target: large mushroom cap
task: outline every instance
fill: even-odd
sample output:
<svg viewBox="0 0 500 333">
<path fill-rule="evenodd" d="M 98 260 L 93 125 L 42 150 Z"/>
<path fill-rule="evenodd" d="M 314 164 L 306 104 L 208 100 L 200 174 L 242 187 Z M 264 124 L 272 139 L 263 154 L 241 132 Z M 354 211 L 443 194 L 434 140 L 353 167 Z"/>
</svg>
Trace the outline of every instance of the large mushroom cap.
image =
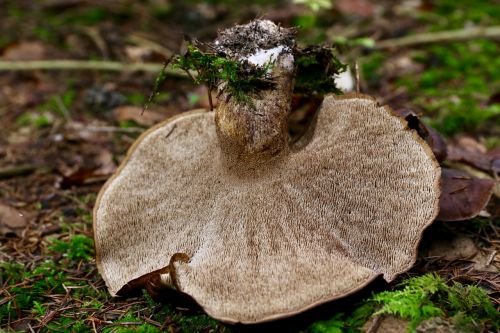
<svg viewBox="0 0 500 333">
<path fill-rule="evenodd" d="M 318 304 L 344 296 L 360 289 L 381 273 L 388 282 L 413 265 L 423 229 L 435 219 L 438 208 L 440 169 L 430 149 L 423 140 L 387 107 L 379 107 L 373 99 L 359 94 L 341 97 L 326 96 L 308 140 L 263 166 L 252 169 L 225 164 L 218 141 L 213 113 L 195 112 L 180 115 L 150 130 L 136 142 L 118 171 L 106 184 L 99 195 L 94 212 L 94 227 L 98 267 L 112 295 L 118 294 L 132 281 L 158 279 L 193 297 L 210 316 L 229 322 L 255 323 L 295 314 Z"/>
</svg>

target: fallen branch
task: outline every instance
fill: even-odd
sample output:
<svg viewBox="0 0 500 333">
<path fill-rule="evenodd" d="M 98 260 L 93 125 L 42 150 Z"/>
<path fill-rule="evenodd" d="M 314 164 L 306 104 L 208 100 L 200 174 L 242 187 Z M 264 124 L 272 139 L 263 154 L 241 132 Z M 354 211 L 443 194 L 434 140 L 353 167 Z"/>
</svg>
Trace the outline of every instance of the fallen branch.
<svg viewBox="0 0 500 333">
<path fill-rule="evenodd" d="M 35 61 L 0 61 L 0 71 L 21 71 L 44 70 L 85 70 L 108 71 L 128 71 L 133 72 L 138 71 L 159 73 L 164 65 L 161 63 L 124 63 L 112 61 L 75 60 L 37 60 Z M 164 72 L 168 75 L 179 77 L 187 77 L 186 73 L 180 70 L 168 69 Z"/>
<path fill-rule="evenodd" d="M 412 35 L 400 38 L 389 39 L 380 41 L 375 44 L 374 49 L 382 49 L 406 47 L 425 44 L 445 42 L 464 41 L 481 38 L 488 38 L 493 39 L 500 38 L 500 26 L 494 26 L 490 27 L 473 27 L 457 30 L 435 32 Z"/>
</svg>

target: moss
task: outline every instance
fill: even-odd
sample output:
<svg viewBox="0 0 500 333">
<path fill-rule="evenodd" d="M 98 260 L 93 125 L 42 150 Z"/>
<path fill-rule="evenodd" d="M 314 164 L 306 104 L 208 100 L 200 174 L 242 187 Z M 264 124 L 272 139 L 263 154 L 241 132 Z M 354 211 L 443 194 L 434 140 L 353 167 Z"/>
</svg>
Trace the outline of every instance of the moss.
<svg viewBox="0 0 500 333">
<path fill-rule="evenodd" d="M 250 102 L 249 96 L 260 89 L 267 88 L 272 85 L 272 81 L 266 76 L 272 64 L 271 62 L 261 67 L 254 66 L 250 68 L 244 64 L 218 55 L 214 53 L 204 52 L 193 45 L 189 45 L 186 54 L 182 56 L 178 56 L 173 59 L 173 64 L 174 68 L 179 68 L 187 72 L 193 71 L 197 74 L 194 79 L 196 84 L 205 84 L 208 88 L 209 92 L 215 90 L 218 85 L 222 83 L 226 84 L 226 91 L 233 97 L 240 102 Z"/>
<path fill-rule="evenodd" d="M 54 239 L 49 247 L 49 250 L 59 253 L 63 253 L 65 257 L 71 261 L 80 260 L 90 260 L 94 255 L 94 246 L 93 239 L 89 237 L 82 235 L 74 235 L 67 241 L 63 241 L 58 239 Z"/>
<path fill-rule="evenodd" d="M 500 329 L 500 316 L 486 292 L 480 287 L 473 285 L 464 285 L 457 282 L 450 284 L 436 274 L 427 274 L 422 276 L 414 277 L 406 280 L 397 286 L 396 290 L 380 292 L 367 299 L 350 316 L 343 313 L 336 314 L 329 320 L 315 323 L 307 330 L 312 333 L 360 332 L 364 324 L 370 316 L 387 314 L 394 315 L 409 320 L 408 332 L 414 332 L 419 323 L 434 317 L 441 317 L 449 319 L 455 326 L 468 332 L 477 332 L 489 330 L 494 331 Z"/>
<path fill-rule="evenodd" d="M 500 104 L 485 105 L 486 101 L 495 91 L 500 75 L 500 62 L 498 58 L 500 48 L 496 43 L 488 41 L 472 41 L 467 43 L 452 43 L 445 46 L 437 45 L 428 47 L 425 53 L 414 59 L 430 66 L 415 79 L 415 75 L 399 77 L 397 84 L 401 86 L 405 86 L 414 97 L 414 102 L 428 114 L 432 116 L 432 121 L 427 121 L 443 133 L 449 135 L 459 132 L 473 132 L 482 129 L 486 123 L 500 117 Z"/>
<path fill-rule="evenodd" d="M 53 240 L 48 247 L 48 251 L 53 254 L 55 259 L 39 262 L 32 268 L 13 262 L 0 262 L 0 285 L 4 286 L 10 297 L 0 305 L 0 327 L 23 317 L 29 316 L 38 320 L 60 308 L 60 303 L 54 301 L 54 297 L 66 295 L 64 314 L 54 316 L 46 326 L 40 328 L 40 332 L 92 332 L 93 328 L 89 320 L 89 312 L 80 310 L 84 308 L 97 312 L 101 309 L 113 305 L 110 301 L 111 297 L 104 288 L 95 289 L 95 285 L 99 282 L 93 279 L 95 273 L 93 265 L 89 265 L 93 254 L 92 239 L 83 235 L 75 235 L 63 240 Z M 220 332 L 229 331 L 224 326 L 202 313 L 191 314 L 177 311 L 168 305 L 164 305 L 155 302 L 145 293 L 144 300 L 137 302 L 129 308 L 125 316 L 120 319 L 105 323 L 104 327 L 99 328 L 106 332 L 141 332 L 145 333 L 160 332 L 159 327 L 145 322 L 144 317 L 166 325 L 164 331 L 187 332 L 215 331 Z M 93 281 L 94 285 L 88 284 Z"/>
<path fill-rule="evenodd" d="M 346 70 L 347 66 L 340 61 L 333 53 L 334 49 L 329 47 L 307 47 L 309 48 L 295 50 L 295 60 L 297 68 L 294 92 L 307 95 L 318 95 L 322 96 L 329 93 L 341 94 L 341 92 L 337 87 L 335 81 L 334 76 Z"/>
<path fill-rule="evenodd" d="M 186 54 L 173 57 L 157 75 L 153 90 L 147 103 L 145 109 L 159 93 L 160 87 L 166 76 L 165 71 L 168 65 L 183 70 L 191 76 L 196 84 L 205 84 L 208 88 L 209 99 L 211 99 L 211 92 L 224 83 L 225 89 L 229 96 L 241 103 L 252 103 L 251 96 L 255 94 L 260 90 L 272 87 L 274 83 L 272 78 L 268 74 L 274 63 L 270 62 L 263 66 L 255 66 L 230 59 L 211 52 L 205 52 L 193 45 L 189 45 Z M 294 93 L 306 95 L 317 95 L 322 96 L 328 93 L 340 94 L 341 92 L 336 86 L 334 76 L 346 70 L 346 65 L 341 63 L 334 55 L 332 47 L 308 47 L 303 49 L 295 49 L 294 56 L 297 69 L 295 79 Z M 195 77 L 190 73 L 196 73 Z"/>
<path fill-rule="evenodd" d="M 415 61 L 419 62 L 427 67 L 424 71 L 416 76 L 412 74 L 403 76 L 396 81 L 398 85 L 405 86 L 417 106 L 433 119 L 429 123 L 443 133 L 449 135 L 461 132 L 476 132 L 482 130 L 495 130 L 487 123 L 493 123 L 500 118 L 500 104 L 486 104 L 489 97 L 498 91 L 500 84 L 500 59 L 498 55 L 500 51 L 500 46 L 494 41 L 483 39 L 478 39 L 465 42 L 458 42 L 425 46 L 418 52 L 413 52 Z M 423 11 L 417 12 L 422 23 L 427 25 L 429 31 L 438 31 L 454 29 L 463 29 L 465 25 L 472 23 L 479 26 L 491 26 L 500 24 L 500 8 L 496 1 L 490 0 L 485 1 L 471 0 L 458 1 L 448 0 L 441 0 L 434 3 L 432 12 Z"/>
<path fill-rule="evenodd" d="M 112 333 L 110 332 L 119 333 L 137 332 L 140 333 L 158 333 L 160 332 L 159 328 L 148 323 L 143 323 L 143 321 L 135 316 L 129 311 L 124 317 L 116 321 L 111 325 L 107 327 L 102 331 L 105 333 Z"/>
</svg>

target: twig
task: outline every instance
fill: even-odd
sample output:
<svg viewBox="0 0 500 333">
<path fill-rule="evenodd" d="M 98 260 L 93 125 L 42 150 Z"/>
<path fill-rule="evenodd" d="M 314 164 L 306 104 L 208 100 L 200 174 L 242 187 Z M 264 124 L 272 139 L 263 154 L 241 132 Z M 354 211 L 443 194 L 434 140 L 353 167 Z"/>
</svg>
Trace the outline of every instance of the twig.
<svg viewBox="0 0 500 333">
<path fill-rule="evenodd" d="M 357 60 L 355 63 L 355 69 L 356 87 L 356 93 L 360 94 L 360 81 L 359 66 Z"/>
<path fill-rule="evenodd" d="M 488 257 L 487 261 L 486 266 L 490 266 L 494 259 L 497 253 L 497 252 L 495 249 L 493 252 L 492 251 Z"/>
<path fill-rule="evenodd" d="M 0 179 L 3 179 L 17 176 L 26 175 L 35 172 L 36 170 L 45 168 L 47 166 L 32 164 L 22 164 L 24 165 L 11 166 L 0 168 Z"/>
<path fill-rule="evenodd" d="M 145 131 L 145 129 L 137 127 L 133 127 L 125 128 L 109 126 L 87 126 L 79 124 L 71 124 L 67 127 L 73 130 L 79 130 L 92 132 L 103 133 L 141 133 Z"/>
<path fill-rule="evenodd" d="M 134 33 L 133 33 L 128 37 L 128 41 L 135 44 L 136 45 L 145 47 L 150 49 L 157 53 L 162 55 L 166 58 L 169 58 L 175 53 L 162 45 L 155 42 L 138 34 Z"/>
<path fill-rule="evenodd" d="M 492 38 L 490 39 L 500 38 L 500 26 L 493 26 L 489 27 L 472 27 L 459 30 L 442 31 L 438 32 L 425 33 L 398 38 L 383 40 L 376 43 L 373 49 L 378 49 L 397 48 L 417 45 L 443 42 L 464 41 L 481 38 Z"/>
<path fill-rule="evenodd" d="M 98 28 L 92 27 L 84 27 L 86 28 L 82 28 L 83 33 L 87 35 L 92 41 L 96 46 L 101 53 L 101 55 L 106 59 L 110 58 L 109 57 L 109 53 L 105 41 L 101 35 Z"/>
<path fill-rule="evenodd" d="M 163 65 L 162 63 L 125 63 L 113 61 L 76 60 L 38 60 L 34 61 L 0 61 L 0 71 L 21 71 L 44 70 L 85 70 L 108 71 L 128 71 L 132 72 L 136 71 L 153 72 L 157 73 L 162 69 Z M 170 69 L 166 69 L 165 73 L 171 76 L 180 77 L 188 77 L 182 70 Z"/>
<path fill-rule="evenodd" d="M 369 333 L 377 333 L 378 329 L 379 329 L 382 322 L 383 318 L 381 315 L 379 315 L 374 318 L 372 323 L 371 324 L 368 328 L 366 332 Z"/>
</svg>

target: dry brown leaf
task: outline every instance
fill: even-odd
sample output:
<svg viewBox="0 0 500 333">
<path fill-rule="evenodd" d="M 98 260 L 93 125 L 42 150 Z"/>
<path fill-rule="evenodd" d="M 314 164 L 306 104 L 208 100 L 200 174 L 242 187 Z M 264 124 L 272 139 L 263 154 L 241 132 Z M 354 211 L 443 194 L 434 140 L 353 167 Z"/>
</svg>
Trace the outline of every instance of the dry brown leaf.
<svg viewBox="0 0 500 333">
<path fill-rule="evenodd" d="M 24 215 L 16 209 L 7 205 L 0 203 L 0 235 L 5 236 L 13 236 L 15 235 L 20 236 L 22 229 L 26 227 L 27 221 Z"/>
<path fill-rule="evenodd" d="M 416 61 L 412 57 L 410 52 L 405 52 L 407 53 L 397 54 L 393 56 L 387 61 L 383 64 L 382 71 L 384 73 L 384 77 L 390 78 L 394 78 L 399 77 L 403 75 L 414 75 L 421 72 L 424 68 L 423 64 Z"/>
<path fill-rule="evenodd" d="M 454 169 L 463 171 L 477 178 L 482 179 L 486 179 L 490 180 L 495 181 L 495 178 L 494 178 L 489 174 L 485 172 L 466 164 L 457 162 L 446 162 L 446 166 L 451 168 Z M 500 181 L 496 181 L 493 190 L 493 195 L 500 199 Z"/>
<path fill-rule="evenodd" d="M 163 120 L 165 116 L 157 112 L 150 110 L 143 112 L 143 107 L 133 106 L 121 106 L 113 109 L 113 114 L 114 118 L 118 121 L 126 121 L 131 120 L 135 122 L 140 125 L 146 126 L 150 126 L 155 124 Z"/>
<path fill-rule="evenodd" d="M 115 171 L 116 165 L 113 159 L 113 155 L 108 149 L 99 149 L 89 158 L 79 160 L 78 163 L 71 167 L 63 164 L 59 164 L 58 168 L 63 177 L 61 181 L 60 186 L 65 189 L 74 186 L 81 186 L 104 180 Z"/>
<path fill-rule="evenodd" d="M 113 155 L 110 150 L 102 149 L 95 158 L 95 162 L 99 165 L 98 169 L 94 170 L 94 175 L 99 176 L 103 176 L 112 174 L 116 169 L 116 165 L 113 159 Z"/>
<path fill-rule="evenodd" d="M 133 62 L 143 62 L 150 59 L 153 53 L 151 49 L 140 46 L 126 46 L 125 48 L 125 52 L 128 58 Z"/>
<path fill-rule="evenodd" d="M 446 260 L 466 259 L 470 259 L 477 255 L 479 251 L 475 244 L 473 240 L 463 235 L 456 235 L 452 237 L 441 237 L 435 240 L 429 245 L 429 249 L 427 250 L 425 255 L 429 257 L 441 257 Z"/>
<path fill-rule="evenodd" d="M 6 48 L 0 58 L 4 60 L 11 60 L 16 61 L 21 60 L 25 61 L 30 60 L 38 60 L 43 59 L 46 53 L 46 48 L 43 43 L 36 41 L 25 41 L 12 45 Z"/>
<path fill-rule="evenodd" d="M 470 137 L 460 137 L 448 145 L 447 150 L 447 158 L 449 161 L 465 163 L 481 170 L 486 171 L 494 175 L 500 173 L 500 148 L 495 149 L 488 152 L 485 146 L 480 143 L 476 140 Z"/>
<path fill-rule="evenodd" d="M 362 0 L 339 0 L 335 2 L 335 6 L 338 11 L 343 14 L 350 15 L 355 15 L 367 18 L 374 16 L 375 12 L 375 8 L 373 4 L 368 1 Z"/>
<path fill-rule="evenodd" d="M 440 211 L 437 220 L 446 221 L 457 221 L 469 219 L 476 216 L 484 209 L 491 197 L 495 184 L 494 180 L 476 178 L 463 171 L 451 169 L 442 168 L 441 183 L 441 187 L 442 191 L 440 199 Z"/>
</svg>

